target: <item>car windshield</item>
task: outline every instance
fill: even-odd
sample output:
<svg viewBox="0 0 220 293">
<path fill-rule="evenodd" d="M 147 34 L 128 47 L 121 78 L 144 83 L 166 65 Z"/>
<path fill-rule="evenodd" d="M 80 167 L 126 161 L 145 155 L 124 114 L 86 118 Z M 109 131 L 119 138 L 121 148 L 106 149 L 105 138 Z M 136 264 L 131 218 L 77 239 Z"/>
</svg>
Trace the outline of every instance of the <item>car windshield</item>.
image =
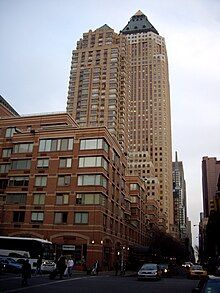
<svg viewBox="0 0 220 293">
<path fill-rule="evenodd" d="M 206 286 L 205 285 L 205 289 L 204 293 L 216 293 L 220 292 L 220 280 L 208 280 Z"/>
<path fill-rule="evenodd" d="M 168 264 L 159 264 L 159 267 L 162 269 L 168 268 Z"/>
<path fill-rule="evenodd" d="M 193 267 L 192 265 L 192 270 L 203 270 L 202 266 L 198 265 L 194 265 Z"/>
<path fill-rule="evenodd" d="M 141 269 L 144 270 L 142 269 L 147 270 L 156 270 L 157 269 L 157 265 L 155 264 L 144 264 Z"/>
</svg>

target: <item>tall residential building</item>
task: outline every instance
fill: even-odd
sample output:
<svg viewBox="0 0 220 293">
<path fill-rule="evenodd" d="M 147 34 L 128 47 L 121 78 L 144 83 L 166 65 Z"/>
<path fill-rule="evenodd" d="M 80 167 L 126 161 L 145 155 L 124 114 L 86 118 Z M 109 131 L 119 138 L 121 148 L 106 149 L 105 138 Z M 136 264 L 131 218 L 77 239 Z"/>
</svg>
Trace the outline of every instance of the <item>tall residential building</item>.
<svg viewBox="0 0 220 293">
<path fill-rule="evenodd" d="M 187 237 L 187 217 L 186 196 L 186 186 L 185 182 L 184 175 L 183 163 L 180 161 L 178 161 L 177 152 L 175 154 L 175 162 L 173 162 L 173 193 L 174 201 L 173 199 L 174 211 L 174 224 L 178 227 L 179 235 L 179 239 L 183 239 Z"/>
<path fill-rule="evenodd" d="M 218 185 L 218 181 L 220 174 L 220 161 L 219 161 L 214 157 L 208 158 L 210 157 L 203 157 L 202 164 L 202 176 L 203 196 L 203 202 L 204 216 L 205 218 L 209 217 L 210 213 L 211 210 L 214 209 L 214 199 L 216 195 Z"/>
<path fill-rule="evenodd" d="M 129 139 L 130 175 L 138 174 L 148 182 L 147 180 L 158 180 L 158 193 L 160 218 L 159 221 L 163 221 L 165 215 L 167 231 L 170 231 L 173 223 L 173 206 L 172 183 L 171 126 L 169 80 L 167 52 L 164 39 L 153 26 L 142 12 L 138 11 L 130 20 L 120 34 L 125 35 L 130 44 L 131 50 L 131 92 L 129 126 Z"/>
<path fill-rule="evenodd" d="M 128 49 L 128 44 L 125 36 L 117 34 L 109 26 L 105 25 L 94 31 L 90 30 L 88 33 L 84 33 L 82 39 L 78 40 L 76 50 L 73 50 L 69 85 L 67 107 L 67 111 L 76 121 L 80 127 L 97 126 L 106 126 L 110 132 L 119 142 L 122 148 L 126 151 L 128 144 L 128 132 L 127 128 L 128 118 L 128 112 L 130 76 L 129 67 L 130 69 L 130 55 Z"/>
</svg>

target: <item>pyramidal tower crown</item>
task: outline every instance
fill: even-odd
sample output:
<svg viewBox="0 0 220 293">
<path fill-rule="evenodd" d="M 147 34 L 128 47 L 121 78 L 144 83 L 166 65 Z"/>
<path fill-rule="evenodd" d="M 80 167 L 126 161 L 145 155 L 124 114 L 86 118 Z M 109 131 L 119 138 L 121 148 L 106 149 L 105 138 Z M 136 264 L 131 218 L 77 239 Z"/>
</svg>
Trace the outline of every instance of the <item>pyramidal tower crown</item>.
<svg viewBox="0 0 220 293">
<path fill-rule="evenodd" d="M 139 10 L 134 14 L 136 15 L 133 15 L 128 23 L 121 32 L 121 33 L 126 34 L 131 34 L 145 32 L 152 32 L 159 35 L 158 31 L 154 28 L 154 27 L 149 21 L 146 15 L 145 15 Z"/>
</svg>

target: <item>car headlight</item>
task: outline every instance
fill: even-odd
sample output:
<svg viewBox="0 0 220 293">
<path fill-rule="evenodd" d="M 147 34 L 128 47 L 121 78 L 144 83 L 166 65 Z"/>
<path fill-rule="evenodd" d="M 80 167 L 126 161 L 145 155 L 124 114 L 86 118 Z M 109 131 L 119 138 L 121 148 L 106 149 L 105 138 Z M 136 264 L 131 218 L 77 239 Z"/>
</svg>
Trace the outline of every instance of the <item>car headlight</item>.
<svg viewBox="0 0 220 293">
<path fill-rule="evenodd" d="M 167 269 L 164 269 L 164 272 L 167 273 Z"/>
</svg>

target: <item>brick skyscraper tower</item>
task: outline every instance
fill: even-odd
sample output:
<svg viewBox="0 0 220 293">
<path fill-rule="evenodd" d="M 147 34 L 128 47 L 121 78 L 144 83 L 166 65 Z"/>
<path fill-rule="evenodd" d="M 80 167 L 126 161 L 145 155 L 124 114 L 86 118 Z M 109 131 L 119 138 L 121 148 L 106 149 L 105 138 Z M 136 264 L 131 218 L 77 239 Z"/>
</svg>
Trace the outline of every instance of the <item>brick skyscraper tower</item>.
<svg viewBox="0 0 220 293">
<path fill-rule="evenodd" d="M 76 50 L 73 50 L 70 77 L 67 106 L 67 110 L 77 122 L 80 127 L 85 127 L 106 126 L 119 142 L 122 148 L 126 151 L 128 144 L 128 111 L 130 76 L 129 67 L 130 69 L 130 55 L 128 49 L 128 43 L 125 36 L 117 34 L 109 26 L 105 25 L 94 31 L 90 31 L 83 34 L 83 38 L 78 41 Z"/>
<path fill-rule="evenodd" d="M 129 169 L 130 175 L 140 175 L 148 184 L 148 202 L 147 207 L 150 211 L 156 207 L 159 212 L 159 219 L 154 217 L 152 221 L 158 224 L 161 228 L 165 228 L 170 232 L 170 224 L 173 224 L 172 170 L 171 143 L 170 101 L 169 92 L 168 63 L 164 38 L 160 36 L 157 31 L 149 22 L 146 16 L 139 10 L 131 19 L 126 27 L 118 34 L 106 24 L 97 30 L 84 33 L 82 38 L 77 43 L 77 49 L 73 50 L 68 95 L 67 110 L 81 127 L 106 126 L 119 142 L 124 151 L 129 150 Z"/>
<path fill-rule="evenodd" d="M 142 12 L 138 11 L 130 20 L 121 33 L 127 37 L 131 47 L 131 98 L 130 105 L 129 136 L 130 174 L 138 174 L 148 182 L 155 183 L 155 177 L 158 181 L 158 195 L 160 214 L 159 225 L 165 219 L 167 231 L 171 231 L 171 226 L 173 223 L 173 206 L 172 183 L 171 119 L 170 110 L 170 93 L 169 84 L 168 61 L 166 48 L 164 39 L 153 26 Z"/>
</svg>

